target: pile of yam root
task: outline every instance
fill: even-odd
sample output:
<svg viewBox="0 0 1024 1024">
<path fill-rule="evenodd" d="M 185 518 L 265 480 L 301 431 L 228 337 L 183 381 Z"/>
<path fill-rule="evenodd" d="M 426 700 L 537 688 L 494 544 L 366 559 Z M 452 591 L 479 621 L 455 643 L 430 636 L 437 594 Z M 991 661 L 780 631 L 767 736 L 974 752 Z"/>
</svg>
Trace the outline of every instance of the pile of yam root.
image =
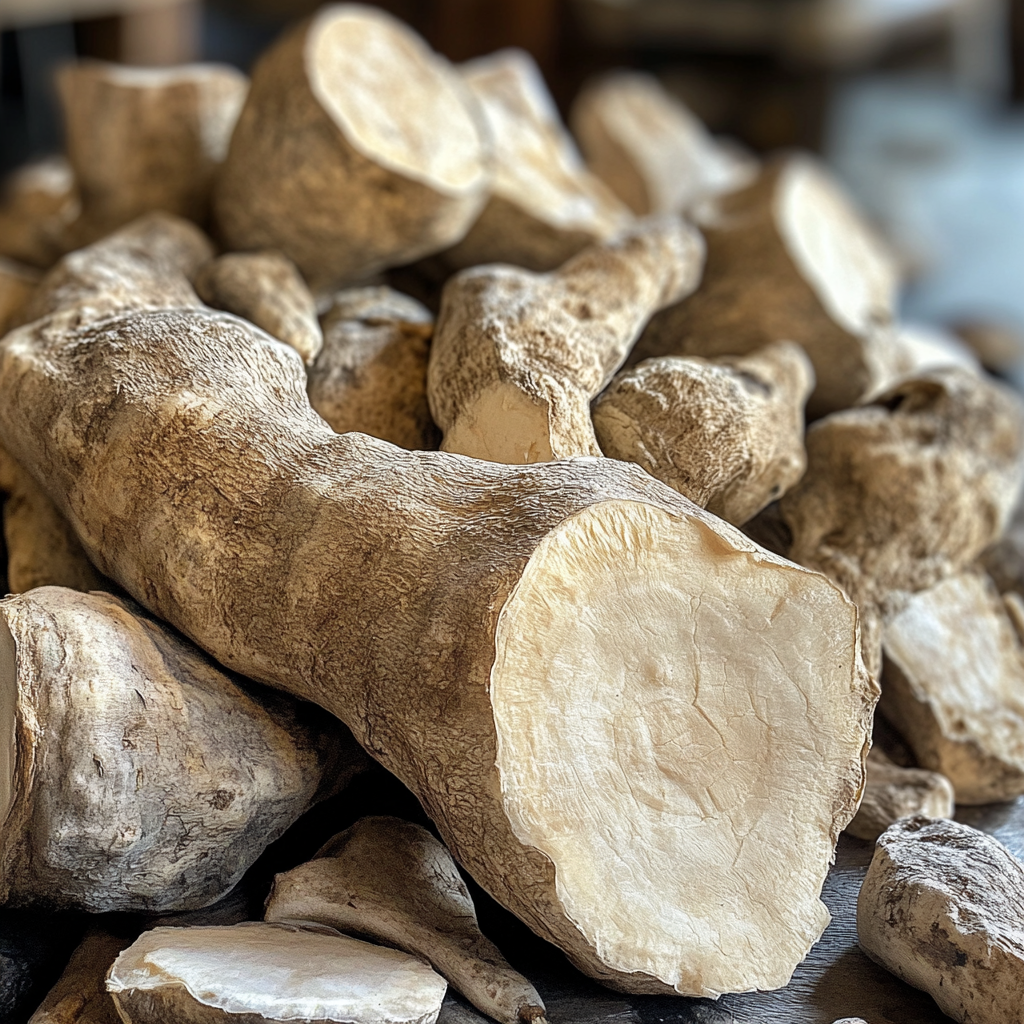
<svg viewBox="0 0 1024 1024">
<path fill-rule="evenodd" d="M 1024 868 L 996 841 L 950 820 L 954 805 L 1013 800 L 1024 793 L 1024 528 L 1013 520 L 1024 472 L 1024 405 L 962 344 L 900 325 L 898 265 L 822 165 L 800 153 L 758 159 L 714 137 L 650 77 L 618 72 L 586 86 L 566 128 L 532 60 L 508 50 L 454 68 L 392 17 L 366 6 L 328 6 L 275 42 L 247 78 L 219 65 L 146 70 L 83 62 L 60 72 L 68 155 L 19 170 L 0 209 L 0 476 L 9 596 L 0 601 L 0 901 L 13 911 L 130 912 L 141 924 L 128 936 L 96 923 L 32 1021 L 66 1024 L 297 1021 L 434 1024 L 448 985 L 500 1024 L 541 1021 L 543 998 L 479 929 L 467 877 L 589 976 L 620 992 L 707 996 L 783 987 L 830 921 L 820 893 L 842 831 L 879 842 L 857 909 L 862 948 L 961 1022 L 1018 1021 L 1024 987 Z M 260 913 L 199 923 L 314 803 L 339 807 L 366 772 L 390 773 L 416 797 L 432 829 L 377 808 L 275 879 Z"/>
</svg>

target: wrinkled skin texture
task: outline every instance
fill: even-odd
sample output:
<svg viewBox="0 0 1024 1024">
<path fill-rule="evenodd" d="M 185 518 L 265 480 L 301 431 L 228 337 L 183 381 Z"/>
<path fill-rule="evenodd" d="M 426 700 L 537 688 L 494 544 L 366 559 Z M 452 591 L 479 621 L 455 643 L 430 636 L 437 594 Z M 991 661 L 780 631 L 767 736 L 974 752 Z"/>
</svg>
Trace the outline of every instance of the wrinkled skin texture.
<svg viewBox="0 0 1024 1024">
<path fill-rule="evenodd" d="M 310 369 L 307 391 L 312 406 L 336 432 L 358 431 L 410 450 L 436 450 L 441 437 L 430 413 L 426 390 L 426 379 L 433 318 L 427 309 L 415 300 L 384 286 L 343 290 L 335 294 L 323 318 L 324 348 Z"/>
<path fill-rule="evenodd" d="M 805 469 L 803 407 L 813 386 L 813 371 L 801 348 L 793 343 L 777 343 L 746 357 L 724 357 L 714 361 L 666 357 L 646 361 L 619 374 L 594 404 L 593 419 L 597 439 L 605 456 L 634 462 L 699 505 L 737 526 L 743 524 L 797 482 Z"/>
<path fill-rule="evenodd" d="M 944 1013 L 963 1024 L 1006 1024 L 1020 1019 L 1024 987 L 1024 867 L 1000 842 L 976 830 L 952 821 L 914 817 L 896 823 L 880 837 L 857 902 L 857 928 L 860 945 L 867 955 L 904 981 L 929 993 Z"/>
<path fill-rule="evenodd" d="M 250 321 L 296 350 L 308 366 L 312 363 L 321 349 L 323 338 L 317 318 L 315 301 L 294 264 L 283 255 L 272 250 L 253 253 L 228 253 L 206 264 L 195 277 L 194 286 L 199 296 L 207 305 L 233 313 Z"/>
<path fill-rule="evenodd" d="M 678 218 L 664 217 L 641 223 L 607 244 L 590 246 L 552 273 L 541 275 L 503 265 L 477 267 L 458 274 L 446 284 L 433 342 L 428 373 L 428 394 L 434 419 L 444 432 L 442 450 L 497 462 L 530 463 L 581 455 L 600 455 L 590 416 L 590 401 L 601 391 L 621 364 L 647 319 L 656 310 L 692 291 L 700 278 L 704 246 L 698 233 Z"/>
<path fill-rule="evenodd" d="M 344 719 L 364 747 L 417 795 L 457 860 L 497 899 L 594 977 L 628 991 L 712 994 L 726 989 L 784 984 L 828 920 L 819 895 L 836 840 L 859 803 L 875 690 L 860 665 L 855 610 L 830 581 L 769 554 L 636 467 L 598 458 L 512 468 L 441 453 L 408 452 L 358 433 L 334 434 L 309 406 L 300 357 L 242 320 L 204 309 L 193 295 L 182 307 L 154 310 L 133 276 L 99 302 L 89 288 L 105 261 L 120 266 L 132 233 L 92 247 L 84 289 L 88 305 L 72 305 L 7 337 L 0 367 L 0 432 L 6 445 L 47 486 L 99 568 L 231 669 L 314 701 Z M 807 776 L 783 804 L 771 797 L 771 832 L 795 862 L 779 858 L 788 883 L 755 888 L 718 856 L 713 864 L 732 892 L 793 918 L 784 933 L 772 914 L 774 941 L 726 958 L 712 946 L 684 949 L 670 928 L 657 961 L 640 940 L 608 958 L 564 910 L 570 898 L 594 915 L 608 906 L 608 887 L 582 884 L 559 891 L 555 862 L 519 838 L 509 811 L 518 791 L 505 768 L 533 768 L 533 758 L 501 763 L 494 693 L 506 696 L 505 711 L 540 716 L 545 727 L 563 722 L 515 699 L 523 673 L 504 669 L 499 658 L 561 657 L 564 636 L 531 653 L 532 632 L 512 619 L 572 608 L 573 595 L 542 586 L 546 574 L 564 572 L 576 592 L 596 573 L 627 572 L 628 604 L 606 587 L 596 633 L 625 651 L 626 681 L 660 688 L 661 669 L 635 667 L 650 638 L 624 644 L 607 624 L 660 609 L 686 633 L 665 655 L 668 672 L 695 656 L 717 666 L 737 640 L 711 622 L 705 646 L 696 646 L 688 625 L 712 571 L 718 590 L 752 603 L 749 638 L 764 658 L 739 676 L 749 729 L 789 728 L 795 705 L 800 735 L 817 737 L 805 759 L 786 745 L 716 741 L 716 770 L 756 789 L 762 773 L 749 771 L 751 749 L 788 779 L 797 768 Z M 667 725 L 661 707 L 641 701 L 626 709 L 625 737 L 584 754 L 570 743 L 557 751 L 562 768 L 623 756 L 636 774 L 667 793 L 653 804 L 624 795 L 637 812 L 687 816 L 688 856 L 707 860 L 692 796 L 679 790 L 695 766 L 686 737 L 651 748 L 649 730 Z M 661 897 L 667 874 L 676 885 L 671 855 L 645 870 L 643 846 L 635 852 L 641 896 L 663 922 L 678 908 Z M 563 658 L 572 686 L 595 686 L 586 707 L 620 694 L 623 679 L 582 667 L 590 646 Z M 616 811 L 609 832 L 629 854 L 636 846 L 628 812 Z M 559 834 L 566 810 L 556 805 L 539 830 Z M 701 554 L 699 573 L 674 541 L 683 539 Z M 728 815 L 712 817 L 730 841 L 739 842 Z M 704 976 L 681 978 L 699 952 Z M 600 835 L 574 853 L 603 854 Z M 807 644 L 822 650 L 822 665 L 808 665 Z M 752 699 L 780 709 L 757 718 Z M 174 283 L 161 277 L 152 287 L 160 295 Z M 793 899 L 794 872 L 800 875 L 803 897 Z M 679 851 L 679 830 L 662 829 Z M 740 925 L 729 941 L 744 943 Z"/>
<path fill-rule="evenodd" d="M 496 947 L 480 933 L 471 896 L 446 848 L 424 828 L 392 817 L 366 817 L 334 838 L 319 851 L 316 859 L 276 877 L 265 915 L 266 921 L 314 922 L 409 952 L 427 961 L 479 1010 L 503 1024 L 528 1024 L 544 1019 L 544 1003 L 532 985 L 509 965 Z"/>
<path fill-rule="evenodd" d="M 317 799 L 338 791 L 367 762 L 345 731 L 321 712 L 272 693 L 246 689 L 188 642 L 115 597 L 47 587 L 0 601 L 0 613 L 8 631 L 3 700 L 14 703 L 16 748 L 13 801 L 0 834 L 0 897 L 13 906 L 35 904 L 100 912 L 185 910 L 210 904 L 230 890 L 261 853 Z"/>
</svg>

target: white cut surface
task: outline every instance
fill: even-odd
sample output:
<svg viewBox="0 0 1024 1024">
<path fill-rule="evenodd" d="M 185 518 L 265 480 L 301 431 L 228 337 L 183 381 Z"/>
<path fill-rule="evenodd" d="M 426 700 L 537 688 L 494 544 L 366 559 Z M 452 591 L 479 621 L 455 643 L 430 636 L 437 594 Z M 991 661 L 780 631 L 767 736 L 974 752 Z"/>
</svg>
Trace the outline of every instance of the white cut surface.
<svg viewBox="0 0 1024 1024">
<path fill-rule="evenodd" d="M 18 683 L 15 642 L 4 618 L 0 615 L 0 827 L 1 829 L 13 803 L 16 765 L 16 739 L 15 732 Z"/>
<path fill-rule="evenodd" d="M 198 1003 L 234 1014 L 257 1014 L 269 1020 L 321 1020 L 368 1024 L 434 1024 L 448 984 L 416 957 L 338 934 L 324 934 L 261 923 L 249 923 L 228 927 L 158 928 L 146 932 L 116 960 L 108 976 L 107 989 L 116 996 L 130 990 L 154 990 L 166 986 L 183 987 Z"/>
<path fill-rule="evenodd" d="M 854 606 L 827 579 L 770 555 L 727 527 L 678 517 L 638 504 L 606 501 L 569 520 L 545 539 L 530 560 L 499 621 L 491 694 L 498 740 L 497 760 L 507 814 L 520 841 L 545 853 L 554 864 L 557 893 L 567 913 L 612 968 L 649 974 L 689 994 L 711 995 L 782 986 L 830 920 L 819 895 L 832 855 L 837 791 L 859 769 L 862 755 L 864 692 L 850 653 L 857 620 Z"/>
<path fill-rule="evenodd" d="M 863 334 L 891 318 L 899 276 L 891 260 L 837 185 L 811 160 L 795 159 L 788 162 L 776 193 L 774 216 L 780 234 L 801 275 L 812 287 L 828 313 L 839 326 L 854 334 Z"/>
<path fill-rule="evenodd" d="M 306 62 L 311 91 L 351 143 L 369 159 L 442 192 L 456 194 L 478 188 L 482 174 L 480 134 L 467 104 L 471 103 L 455 71 L 400 22 L 373 8 L 356 5 L 327 5 L 314 20 L 306 39 Z"/>
</svg>

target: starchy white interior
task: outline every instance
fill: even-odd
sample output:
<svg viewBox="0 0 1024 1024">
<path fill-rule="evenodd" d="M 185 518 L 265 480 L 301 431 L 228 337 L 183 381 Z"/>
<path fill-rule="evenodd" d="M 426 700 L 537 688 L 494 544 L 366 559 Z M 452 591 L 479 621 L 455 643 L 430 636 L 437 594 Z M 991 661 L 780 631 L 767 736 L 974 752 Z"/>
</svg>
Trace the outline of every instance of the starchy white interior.
<svg viewBox="0 0 1024 1024">
<path fill-rule="evenodd" d="M 712 517 L 675 515 L 641 504 L 607 501 L 569 519 L 540 544 L 499 619 L 491 696 L 498 739 L 498 765 L 507 813 L 518 839 L 546 854 L 554 864 L 557 893 L 567 913 L 611 968 L 652 975 L 686 993 L 707 994 L 782 986 L 830 920 L 819 895 L 832 854 L 833 813 L 851 778 L 858 778 L 865 739 L 865 683 L 855 661 L 856 611 L 827 579 L 769 555 Z"/>
</svg>

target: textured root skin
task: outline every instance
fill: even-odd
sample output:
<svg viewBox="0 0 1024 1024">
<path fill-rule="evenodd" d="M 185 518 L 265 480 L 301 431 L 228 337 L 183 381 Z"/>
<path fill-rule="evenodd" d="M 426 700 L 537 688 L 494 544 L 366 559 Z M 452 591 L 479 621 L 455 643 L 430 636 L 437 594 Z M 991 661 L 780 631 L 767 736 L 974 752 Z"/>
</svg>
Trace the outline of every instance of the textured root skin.
<svg viewBox="0 0 1024 1024">
<path fill-rule="evenodd" d="M 13 172 L 4 183 L 0 200 L 0 255 L 33 268 L 45 270 L 72 247 L 70 235 L 82 211 L 72 170 L 64 156 L 52 156 L 25 165 Z"/>
<path fill-rule="evenodd" d="M 24 328 L 7 338 L 0 367 L 0 433 L 13 452 L 46 480 L 98 565 L 152 610 L 198 641 L 225 666 L 314 701 L 343 718 L 366 749 L 416 793 L 455 856 L 490 893 L 591 975 L 629 992 L 672 992 L 653 976 L 610 969 L 561 908 L 550 860 L 515 837 L 502 801 L 490 688 L 497 623 L 530 558 L 545 537 L 572 517 L 607 502 L 646 505 L 682 522 L 693 521 L 768 566 L 772 558 L 638 468 L 606 460 L 573 460 L 530 467 L 506 467 L 438 453 L 405 452 L 360 434 L 334 435 L 308 405 L 300 357 L 235 318 L 194 307 L 146 311 L 67 328 L 65 313 Z M 862 759 L 837 781 L 829 836 L 833 844 L 860 801 Z M 876 693 L 857 682 L 857 723 L 867 737 Z"/>
<path fill-rule="evenodd" d="M 366 817 L 325 844 L 314 860 L 276 877 L 264 919 L 268 921 L 315 922 L 392 946 L 425 959 L 480 1011 L 504 1024 L 519 1024 L 544 1018 L 545 1006 L 533 986 L 509 965 L 495 945 L 481 934 L 470 895 L 447 849 L 424 828 L 393 817 Z"/>
<path fill-rule="evenodd" d="M 14 795 L 0 835 L 0 896 L 14 906 L 37 904 L 94 911 L 185 910 L 209 905 L 227 892 L 265 848 L 317 799 L 335 792 L 366 765 L 362 753 L 314 709 L 298 707 L 276 694 L 248 692 L 190 644 L 108 594 L 81 594 L 51 586 L 0 601 L 0 612 L 14 640 L 16 681 Z M 90 681 L 97 674 L 105 681 L 102 699 L 91 694 Z"/>
<path fill-rule="evenodd" d="M 25 322 L 24 313 L 28 306 L 38 284 L 39 274 L 30 268 L 10 261 L 0 255 L 0 337 Z"/>
</svg>

